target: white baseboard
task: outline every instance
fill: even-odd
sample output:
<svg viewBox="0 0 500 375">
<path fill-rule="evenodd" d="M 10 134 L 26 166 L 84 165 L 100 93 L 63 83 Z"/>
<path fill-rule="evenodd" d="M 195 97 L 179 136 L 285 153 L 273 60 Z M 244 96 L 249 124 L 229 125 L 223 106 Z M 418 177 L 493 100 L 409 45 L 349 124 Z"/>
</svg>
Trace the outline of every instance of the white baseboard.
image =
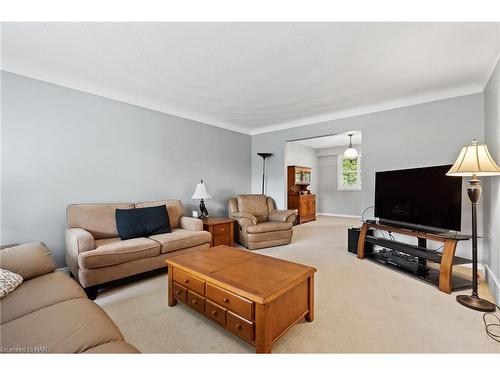
<svg viewBox="0 0 500 375">
<path fill-rule="evenodd" d="M 484 265 L 485 273 L 486 281 L 487 281 L 490 287 L 490 289 L 498 305 L 500 302 L 500 282 L 498 278 L 487 264 Z"/>
<path fill-rule="evenodd" d="M 63 272 L 67 274 L 69 274 L 70 270 L 69 271 L 69 267 L 61 267 L 63 268 L 58 268 L 57 271 Z"/>
<path fill-rule="evenodd" d="M 336 217 L 353 218 L 360 219 L 361 217 L 362 216 L 350 215 L 339 214 L 327 213 L 317 213 L 317 215 L 328 216 Z"/>
<path fill-rule="evenodd" d="M 460 264 L 460 267 L 468 268 L 472 268 L 472 261 L 471 259 L 470 263 L 464 264 Z M 478 263 L 478 271 L 485 271 L 485 267 L 482 263 Z"/>
</svg>

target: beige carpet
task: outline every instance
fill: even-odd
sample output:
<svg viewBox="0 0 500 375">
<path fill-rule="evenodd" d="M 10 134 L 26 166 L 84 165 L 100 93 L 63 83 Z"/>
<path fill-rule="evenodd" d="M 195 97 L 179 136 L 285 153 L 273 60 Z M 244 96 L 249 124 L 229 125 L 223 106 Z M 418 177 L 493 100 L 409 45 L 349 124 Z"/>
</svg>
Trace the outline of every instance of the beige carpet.
<svg viewBox="0 0 500 375">
<path fill-rule="evenodd" d="M 315 321 L 310 323 L 304 321 L 295 326 L 273 346 L 273 353 L 349 353 L 411 352 L 430 353 L 489 352 L 500 353 L 500 345 L 486 336 L 482 319 L 482 313 L 467 309 L 456 303 L 455 294 L 449 295 L 439 292 L 437 288 L 366 260 L 361 261 L 346 251 L 347 226 L 359 224 L 356 220 L 327 217 L 322 216 L 313 222 L 294 227 L 294 239 L 291 245 L 260 250 L 260 253 L 307 264 L 317 268 L 315 291 Z M 161 274 L 102 292 L 96 302 L 101 305 L 121 329 L 126 339 L 143 352 L 157 353 L 254 353 L 254 348 L 182 304 L 172 308 L 167 307 L 167 274 Z M 481 292 L 484 297 L 492 298 L 486 286 L 482 285 Z"/>
</svg>

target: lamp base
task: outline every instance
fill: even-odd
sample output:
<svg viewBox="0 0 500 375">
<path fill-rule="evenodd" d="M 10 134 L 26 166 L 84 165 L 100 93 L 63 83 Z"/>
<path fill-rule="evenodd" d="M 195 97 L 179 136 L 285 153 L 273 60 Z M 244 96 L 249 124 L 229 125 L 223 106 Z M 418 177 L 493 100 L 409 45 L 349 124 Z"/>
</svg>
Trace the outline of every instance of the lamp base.
<svg viewBox="0 0 500 375">
<path fill-rule="evenodd" d="M 485 312 L 494 312 L 496 309 L 496 305 L 488 301 L 480 298 L 476 296 L 462 295 L 458 295 L 456 298 L 457 302 L 464 306 L 478 311 Z"/>
<path fill-rule="evenodd" d="M 204 219 L 210 216 L 207 209 L 205 205 L 205 203 L 203 199 L 202 200 L 201 198 L 199 207 L 200 209 L 200 214 L 199 218 L 202 219 Z"/>
</svg>

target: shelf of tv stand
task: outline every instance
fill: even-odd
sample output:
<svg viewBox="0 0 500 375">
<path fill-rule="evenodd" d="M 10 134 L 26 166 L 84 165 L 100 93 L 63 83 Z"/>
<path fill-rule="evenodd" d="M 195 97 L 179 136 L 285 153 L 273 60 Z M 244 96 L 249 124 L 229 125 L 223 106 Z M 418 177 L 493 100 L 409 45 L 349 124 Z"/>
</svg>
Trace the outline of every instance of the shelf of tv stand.
<svg viewBox="0 0 500 375">
<path fill-rule="evenodd" d="M 431 267 L 427 267 L 426 272 L 416 272 L 408 270 L 386 262 L 383 258 L 379 256 L 377 251 L 371 252 L 373 253 L 366 254 L 366 258 L 378 264 L 422 281 L 439 287 L 439 269 Z M 471 287 L 471 280 L 457 275 L 452 274 L 452 290 L 459 290 L 469 288 Z M 471 260 L 466 260 L 469 262 Z"/>
<path fill-rule="evenodd" d="M 369 243 L 398 251 L 417 257 L 423 264 L 428 260 L 439 264 L 439 271 L 435 270 L 431 279 L 425 280 L 438 285 L 439 290 L 446 293 L 450 294 L 453 288 L 463 288 L 468 282 L 470 286 L 470 281 L 452 275 L 453 265 L 470 263 L 470 260 L 455 256 L 455 252 L 458 241 L 464 240 L 468 240 L 471 236 L 457 235 L 451 235 L 431 233 L 420 231 L 415 231 L 391 225 L 382 224 L 378 224 L 370 222 L 365 222 L 361 229 L 358 242 L 358 259 L 365 259 L 365 243 Z M 416 238 L 441 242 L 443 243 L 443 249 L 442 253 L 422 247 L 384 238 L 376 237 L 367 234 L 369 229 L 376 229 L 393 233 L 397 233 Z M 377 258 L 373 253 L 370 258 Z"/>
<path fill-rule="evenodd" d="M 406 253 L 422 259 L 429 260 L 437 263 L 441 263 L 442 253 L 437 251 L 418 246 L 396 241 L 367 235 L 365 241 L 372 244 Z M 454 256 L 453 259 L 453 264 L 466 264 L 471 263 L 471 260 L 465 258 Z"/>
</svg>

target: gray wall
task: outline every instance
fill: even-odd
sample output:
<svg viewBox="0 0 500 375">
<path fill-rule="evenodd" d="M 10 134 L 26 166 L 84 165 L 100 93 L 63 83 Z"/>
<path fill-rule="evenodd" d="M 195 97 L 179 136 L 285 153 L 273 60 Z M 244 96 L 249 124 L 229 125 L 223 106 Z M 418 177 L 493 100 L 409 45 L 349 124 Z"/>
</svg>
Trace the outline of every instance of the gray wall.
<svg viewBox="0 0 500 375">
<path fill-rule="evenodd" d="M 374 183 L 375 171 L 444 164 L 454 162 L 461 148 L 475 137 L 482 142 L 484 133 L 484 111 L 483 94 L 480 93 L 391 110 L 304 126 L 252 136 L 252 192 L 260 192 L 260 161 L 257 152 L 273 152 L 274 154 L 268 161 L 267 193 L 273 197 L 280 208 L 285 207 L 285 191 L 284 142 L 309 137 L 343 133 L 355 129 L 363 132 L 362 182 L 362 209 L 372 205 L 374 201 Z M 468 201 L 464 198 L 462 225 L 462 232 L 470 233 L 470 219 Z M 457 254 L 470 257 L 470 249 L 466 243 L 462 243 Z M 482 229 L 482 212 L 480 207 L 479 222 Z"/>
<path fill-rule="evenodd" d="M 250 136 L 214 127 L 16 75 L 1 72 L 2 87 L 1 212 L 1 243 L 44 241 L 54 252 L 58 266 L 64 266 L 64 250 L 65 209 L 68 204 L 82 202 L 113 202 L 173 198 L 181 199 L 188 214 L 199 203 L 190 199 L 199 178 L 205 179 L 213 198 L 206 202 L 211 214 L 226 214 L 226 197 L 250 191 Z"/>
<path fill-rule="evenodd" d="M 319 174 L 318 165 L 318 161 L 315 149 L 310 147 L 298 144 L 294 142 L 286 143 L 286 157 L 285 165 L 287 166 L 294 165 L 299 166 L 308 167 L 312 168 L 311 175 L 311 180 L 310 189 L 311 193 L 317 193 L 318 189 Z"/>
<path fill-rule="evenodd" d="M 198 204 L 190 198 L 198 179 L 204 178 L 214 198 L 206 203 L 213 214 L 226 214 L 225 200 L 228 196 L 249 191 L 260 192 L 262 160 L 256 152 L 274 152 L 268 160 L 267 192 L 276 200 L 278 207 L 284 208 L 286 195 L 285 172 L 285 142 L 302 138 L 342 133 L 355 129 L 363 131 L 362 185 L 361 210 L 373 204 L 375 171 L 450 163 L 454 161 L 460 149 L 474 137 L 483 142 L 484 107 L 483 94 L 472 95 L 257 135 L 252 137 L 35 80 L 2 72 L 1 209 L 1 243 L 43 240 L 53 249 L 59 266 L 63 265 L 63 233 L 65 226 L 65 206 L 77 202 L 113 202 L 168 198 L 182 198 L 187 213 Z M 492 251 L 487 254 L 487 263 L 498 277 L 500 264 L 498 252 L 498 177 L 489 179 L 491 186 L 485 181 L 485 201 L 492 210 L 487 212 L 487 240 Z M 498 160 L 498 106 L 498 68 L 486 91 L 486 129 L 487 141 Z M 470 232 L 469 201 L 464 197 L 462 232 Z M 458 255 L 470 255 L 470 250 L 467 244 L 462 244 Z M 483 220 L 480 207 L 480 229 Z"/>
<path fill-rule="evenodd" d="M 490 288 L 495 296 L 498 305 L 500 298 L 500 176 L 483 178 L 484 204 L 484 225 L 485 249 L 484 260 L 487 278 Z M 484 93 L 485 115 L 485 142 L 488 146 L 490 152 L 497 163 L 500 163 L 500 63 L 498 63 L 488 84 Z"/>
<path fill-rule="evenodd" d="M 362 211 L 361 204 L 362 194 L 360 190 L 338 190 L 338 155 L 342 155 L 346 147 L 336 147 L 315 150 L 318 158 L 319 173 L 318 194 L 318 212 L 328 214 L 356 216 L 360 216 Z M 358 150 L 358 154 L 361 155 L 361 146 L 353 146 Z"/>
</svg>

